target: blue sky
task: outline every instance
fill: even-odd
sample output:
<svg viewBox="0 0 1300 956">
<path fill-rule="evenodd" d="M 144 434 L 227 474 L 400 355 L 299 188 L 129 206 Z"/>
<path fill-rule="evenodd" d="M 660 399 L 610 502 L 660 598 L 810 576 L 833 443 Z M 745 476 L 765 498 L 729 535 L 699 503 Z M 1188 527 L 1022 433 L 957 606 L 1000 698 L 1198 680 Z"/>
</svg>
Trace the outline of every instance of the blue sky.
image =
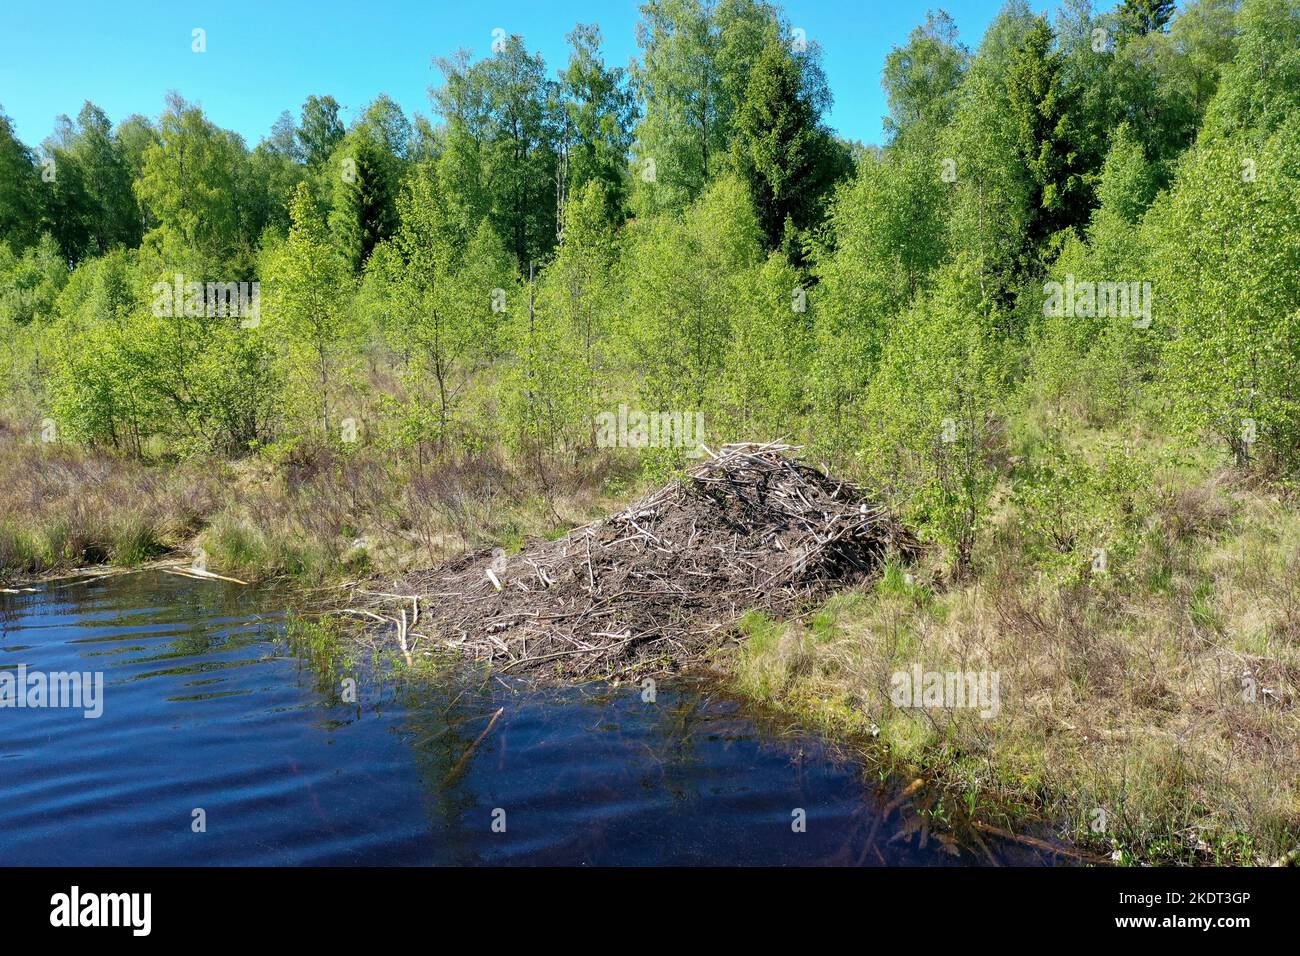
<svg viewBox="0 0 1300 956">
<path fill-rule="evenodd" d="M 319 0 L 314 3 L 238 0 L 210 3 L 69 0 L 58 4 L 13 0 L 0 6 L 0 107 L 12 118 L 19 138 L 34 146 L 51 133 L 58 114 L 75 115 L 86 98 L 98 103 L 115 122 L 134 112 L 157 118 L 169 89 L 201 104 L 213 122 L 241 133 L 251 147 L 266 134 L 282 109 L 296 114 L 308 94 L 333 94 L 351 118 L 381 91 L 393 97 L 409 113 L 431 113 L 427 89 L 439 76 L 430 59 L 464 47 L 480 57 L 488 52 L 494 27 L 522 34 L 529 49 L 542 53 L 552 73 L 567 60 L 565 36 L 576 22 L 598 22 L 603 29 L 607 61 L 623 65 L 637 53 L 634 30 L 640 0 L 422 0 Z M 885 55 L 934 7 L 942 6 L 954 17 L 966 43 L 973 48 L 1003 0 L 791 0 L 783 5 L 791 22 L 821 44 L 835 104 L 829 121 L 843 136 L 878 143 L 885 104 L 879 81 Z M 191 30 L 206 30 L 207 52 L 191 52 Z M 1055 2 L 1030 0 L 1035 11 L 1055 9 Z"/>
</svg>

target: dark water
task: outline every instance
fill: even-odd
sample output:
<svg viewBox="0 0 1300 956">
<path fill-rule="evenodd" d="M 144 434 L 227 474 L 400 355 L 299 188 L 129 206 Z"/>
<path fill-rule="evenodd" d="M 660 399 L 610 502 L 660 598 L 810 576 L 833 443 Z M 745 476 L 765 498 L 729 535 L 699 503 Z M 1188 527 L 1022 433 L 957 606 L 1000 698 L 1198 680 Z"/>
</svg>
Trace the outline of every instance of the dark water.
<svg viewBox="0 0 1300 956">
<path fill-rule="evenodd" d="M 657 864 L 980 863 L 969 851 L 954 855 L 938 840 L 903 834 L 904 814 L 895 813 L 878 828 L 869 854 L 865 843 L 883 803 L 853 764 L 835 760 L 815 741 L 762 732 L 738 705 L 697 684 L 661 684 L 651 705 L 633 685 L 544 692 L 506 687 L 498 681 L 417 689 L 361 679 L 358 703 L 342 703 L 332 681 L 289 650 L 281 602 L 255 589 L 147 572 L 86 584 L 50 584 L 31 594 L 0 595 L 0 670 L 103 672 L 103 714 L 95 720 L 66 708 L 0 709 L 0 865 L 263 864 Z M 806 832 L 791 828 L 796 808 L 806 812 Z M 498 708 L 505 710 L 481 743 L 472 748 Z M 206 814 L 206 833 L 192 829 L 197 807 Z M 493 832 L 494 811 L 504 811 L 505 832 Z"/>
</svg>

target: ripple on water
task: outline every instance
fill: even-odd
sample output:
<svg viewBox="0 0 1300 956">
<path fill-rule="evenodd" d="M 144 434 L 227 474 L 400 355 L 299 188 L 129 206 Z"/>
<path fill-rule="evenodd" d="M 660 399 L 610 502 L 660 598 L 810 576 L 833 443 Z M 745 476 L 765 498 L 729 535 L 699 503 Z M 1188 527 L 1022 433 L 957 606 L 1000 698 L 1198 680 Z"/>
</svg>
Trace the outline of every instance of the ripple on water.
<svg viewBox="0 0 1300 956">
<path fill-rule="evenodd" d="M 47 586 L 36 593 L 0 596 L 0 667 L 104 672 L 103 716 L 86 720 L 78 710 L 0 709 L 0 864 L 122 865 L 141 864 L 431 864 L 498 863 L 627 864 L 688 863 L 806 864 L 856 861 L 879 806 L 854 766 L 833 760 L 814 741 L 766 739 L 735 705 L 690 684 L 660 685 L 657 704 L 644 704 L 636 687 L 531 691 L 453 687 L 426 688 L 418 693 L 370 688 L 361 706 L 341 704 L 320 691 L 314 670 L 290 654 L 283 640 L 284 612 L 274 593 L 144 571 L 84 585 Z M 927 852 L 890 842 L 878 841 L 890 862 L 946 864 L 956 862 L 933 843 Z M 465 756 L 498 707 L 504 712 L 484 741 Z M 790 828 L 794 808 L 807 811 L 807 833 Z M 206 833 L 191 828 L 196 808 L 206 814 Z M 491 829 L 497 809 L 505 811 L 506 832 Z"/>
</svg>

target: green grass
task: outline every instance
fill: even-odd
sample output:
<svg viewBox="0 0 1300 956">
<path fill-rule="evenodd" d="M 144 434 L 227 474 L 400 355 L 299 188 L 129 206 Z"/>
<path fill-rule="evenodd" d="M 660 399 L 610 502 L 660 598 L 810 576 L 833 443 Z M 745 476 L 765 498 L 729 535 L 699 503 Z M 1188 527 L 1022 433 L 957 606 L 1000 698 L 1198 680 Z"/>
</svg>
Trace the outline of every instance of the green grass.
<svg viewBox="0 0 1300 956">
<path fill-rule="evenodd" d="M 159 539 L 158 530 L 145 522 L 133 522 L 120 529 L 115 535 L 110 551 L 110 562 L 116 565 L 128 567 L 139 565 L 156 558 L 168 550 L 166 544 Z"/>
<path fill-rule="evenodd" d="M 835 595 L 803 620 L 780 623 L 760 614 L 745 615 L 739 630 L 747 639 L 724 661 L 736 690 L 810 729 L 855 744 L 865 763 L 883 774 L 922 774 L 948 793 L 951 811 L 972 809 L 1010 819 L 1033 814 L 1051 822 L 1062 836 L 1120 863 L 1260 865 L 1300 847 L 1300 753 L 1293 707 L 1300 657 L 1300 516 L 1286 500 L 1224 485 L 1212 471 L 1180 468 L 1159 474 L 1147 495 L 1157 506 L 1128 516 L 1122 497 L 1085 501 L 1082 513 L 1110 528 L 1131 521 L 1137 546 L 1113 553 L 1108 573 L 1080 579 L 1056 571 L 1061 562 L 1038 563 L 1014 508 L 1003 508 L 980 542 L 976 574 L 944 584 L 942 556 L 932 555 L 911 569 L 890 562 L 871 586 Z M 890 675 L 917 662 L 926 670 L 995 669 L 1001 676 L 1002 712 L 988 721 L 971 710 L 912 711 L 896 708 L 889 697 Z M 1246 662 L 1285 704 L 1244 702 L 1236 677 Z M 1097 809 L 1105 811 L 1106 828 L 1094 831 Z"/>
<path fill-rule="evenodd" d="M 336 703 L 351 689 L 343 682 L 349 680 L 358 681 L 359 645 L 352 633 L 341 622 L 327 617 L 309 618 L 291 614 L 286 623 L 285 638 L 293 652 L 308 663 L 317 678 L 318 689 Z"/>
</svg>

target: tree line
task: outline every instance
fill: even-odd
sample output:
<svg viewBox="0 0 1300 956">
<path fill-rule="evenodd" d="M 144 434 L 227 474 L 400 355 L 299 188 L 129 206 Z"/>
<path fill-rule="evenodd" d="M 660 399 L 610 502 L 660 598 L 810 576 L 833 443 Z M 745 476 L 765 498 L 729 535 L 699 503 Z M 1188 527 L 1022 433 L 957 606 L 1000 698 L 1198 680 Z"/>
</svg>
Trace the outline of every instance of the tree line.
<svg viewBox="0 0 1300 956">
<path fill-rule="evenodd" d="M 436 123 L 380 96 L 346 127 L 332 96 L 313 96 L 252 149 L 174 93 L 156 122 L 134 115 L 115 124 L 89 102 L 36 150 L 23 145 L 0 113 L 0 311 L 6 357 L 0 385 L 13 415 L 56 421 L 60 437 L 146 457 L 258 453 L 303 442 L 364 442 L 419 461 L 495 445 L 541 467 L 594 449 L 597 416 L 627 403 L 640 409 L 704 413 L 709 440 L 787 436 L 895 497 L 962 563 L 1007 463 L 1007 432 L 1027 407 L 1105 427 L 1141 421 L 1274 475 L 1294 474 L 1300 430 L 1295 374 L 1300 342 L 1300 5 L 1280 0 L 1126 0 L 1112 11 L 1069 0 L 1050 19 L 1010 0 L 973 49 L 939 10 L 888 55 L 881 74 L 889 109 L 883 146 L 845 142 L 825 122 L 831 98 L 816 39 L 804 39 L 778 6 L 756 0 L 651 0 L 641 7 L 637 57 L 627 70 L 605 63 L 598 26 L 575 27 L 566 66 L 552 74 L 520 36 L 501 36 L 480 60 L 462 52 L 436 61 L 443 79 L 430 92 Z M 258 282 L 263 297 L 257 321 L 158 312 L 150 289 L 179 275 L 196 282 Z M 1113 295 L 1128 283 L 1149 286 L 1148 316 Z M 1071 289 L 1070 308 L 1045 308 L 1048 286 Z M 648 450 L 656 467 L 680 460 L 680 449 Z"/>
</svg>

